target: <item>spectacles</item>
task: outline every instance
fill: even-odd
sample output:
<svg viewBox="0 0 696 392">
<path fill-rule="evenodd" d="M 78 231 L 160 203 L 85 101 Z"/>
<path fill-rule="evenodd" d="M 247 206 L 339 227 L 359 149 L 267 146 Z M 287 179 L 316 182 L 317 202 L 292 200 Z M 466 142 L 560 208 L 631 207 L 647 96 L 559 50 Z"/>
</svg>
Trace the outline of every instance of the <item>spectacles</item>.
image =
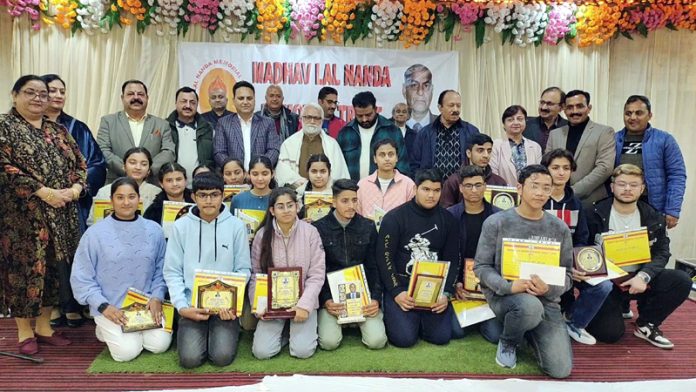
<svg viewBox="0 0 696 392">
<path fill-rule="evenodd" d="M 540 107 L 541 106 L 551 106 L 560 105 L 560 101 L 559 103 L 547 101 L 541 100 L 539 102 Z"/>
<path fill-rule="evenodd" d="M 294 202 L 289 202 L 285 204 L 279 203 L 275 204 L 273 207 L 275 210 L 282 211 L 294 210 L 296 207 L 296 203 Z"/>
<path fill-rule="evenodd" d="M 543 185 L 543 186 L 532 182 L 531 187 L 532 191 L 540 192 L 544 194 L 549 195 L 552 193 L 553 189 L 554 188 L 550 185 Z"/>
<path fill-rule="evenodd" d="M 468 184 L 463 184 L 462 186 L 465 190 L 470 191 L 473 189 L 480 190 L 484 188 L 485 184 L 483 183 L 474 183 L 476 184 L 466 183 Z"/>
<path fill-rule="evenodd" d="M 195 193 L 196 198 L 199 199 L 205 200 L 206 199 L 213 200 L 222 197 L 222 192 L 217 191 L 219 192 L 203 193 L 199 192 Z"/>
<path fill-rule="evenodd" d="M 49 97 L 49 96 L 47 92 L 40 92 L 33 90 L 23 90 L 22 93 L 30 99 L 30 100 L 38 97 L 40 101 L 44 102 L 48 101 Z"/>
<path fill-rule="evenodd" d="M 318 116 L 314 116 L 304 115 L 302 117 L 303 122 L 317 122 L 322 121 L 322 118 Z"/>
<path fill-rule="evenodd" d="M 617 182 L 613 184 L 615 187 L 622 188 L 638 189 L 644 184 L 635 182 L 630 183 L 622 182 Z"/>
</svg>

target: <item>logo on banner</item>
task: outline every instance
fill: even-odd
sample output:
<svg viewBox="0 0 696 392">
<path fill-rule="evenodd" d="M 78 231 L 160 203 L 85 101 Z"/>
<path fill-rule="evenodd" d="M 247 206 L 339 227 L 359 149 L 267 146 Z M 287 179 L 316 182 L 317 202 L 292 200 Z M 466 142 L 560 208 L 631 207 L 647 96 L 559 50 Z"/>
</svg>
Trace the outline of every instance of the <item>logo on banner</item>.
<svg viewBox="0 0 696 392">
<path fill-rule="evenodd" d="M 194 81 L 193 88 L 197 90 L 199 95 L 199 104 L 201 112 L 206 112 L 212 110 L 208 99 L 212 92 L 218 92 L 221 90 L 225 92 L 228 98 L 227 109 L 231 111 L 236 112 L 233 101 L 232 88 L 237 81 L 242 79 L 241 74 L 236 65 L 227 60 L 220 59 L 216 59 L 205 63 L 196 73 Z"/>
</svg>

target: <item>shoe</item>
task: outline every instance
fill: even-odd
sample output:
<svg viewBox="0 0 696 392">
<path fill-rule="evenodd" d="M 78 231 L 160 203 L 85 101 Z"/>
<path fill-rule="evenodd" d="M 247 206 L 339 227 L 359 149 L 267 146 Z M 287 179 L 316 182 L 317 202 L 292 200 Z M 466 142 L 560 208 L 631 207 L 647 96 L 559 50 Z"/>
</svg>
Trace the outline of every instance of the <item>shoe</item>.
<svg viewBox="0 0 696 392">
<path fill-rule="evenodd" d="M 662 332 L 658 327 L 651 323 L 648 323 L 642 326 L 636 323 L 636 328 L 634 331 L 635 336 L 645 340 L 657 347 L 665 349 L 671 349 L 675 346 L 671 341 L 664 337 Z"/>
<path fill-rule="evenodd" d="M 51 327 L 62 327 L 66 325 L 67 321 L 65 315 L 61 315 L 60 317 L 56 318 L 50 320 L 50 323 Z"/>
<path fill-rule="evenodd" d="M 578 328 L 571 324 L 572 323 L 567 323 L 566 325 L 569 334 L 572 339 L 579 343 L 589 345 L 596 345 L 596 339 L 583 328 Z"/>
<path fill-rule="evenodd" d="M 20 354 L 29 355 L 33 355 L 38 353 L 39 349 L 36 336 L 23 341 L 18 344 L 18 350 Z"/>
<path fill-rule="evenodd" d="M 630 309 L 626 312 L 622 312 L 622 317 L 625 319 L 632 319 L 634 316 L 633 312 Z"/>
<path fill-rule="evenodd" d="M 66 325 L 71 328 L 78 328 L 82 326 L 85 322 L 85 318 L 83 317 L 79 314 L 76 314 L 80 316 L 80 317 L 75 319 L 67 318 L 66 316 Z"/>
<path fill-rule="evenodd" d="M 71 341 L 64 336 L 61 331 L 54 331 L 53 336 L 44 336 L 36 334 L 37 340 L 39 343 L 46 344 L 54 346 L 66 346 L 71 344 Z"/>
<path fill-rule="evenodd" d="M 499 366 L 508 368 L 513 369 L 516 367 L 516 346 L 512 344 L 506 343 L 505 344 L 501 339 L 498 344 L 496 355 L 496 362 Z"/>
</svg>

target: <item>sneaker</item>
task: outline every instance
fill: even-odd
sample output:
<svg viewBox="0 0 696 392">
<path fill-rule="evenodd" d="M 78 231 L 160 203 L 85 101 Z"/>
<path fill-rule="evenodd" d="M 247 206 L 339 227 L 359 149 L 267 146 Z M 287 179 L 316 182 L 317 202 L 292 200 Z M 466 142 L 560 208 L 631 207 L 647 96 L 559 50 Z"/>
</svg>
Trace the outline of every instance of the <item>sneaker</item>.
<svg viewBox="0 0 696 392">
<path fill-rule="evenodd" d="M 658 327 L 651 323 L 648 323 L 642 326 L 636 324 L 636 328 L 634 331 L 635 336 L 645 340 L 657 347 L 665 349 L 671 349 L 675 346 L 671 341 L 664 337 L 662 332 Z"/>
<path fill-rule="evenodd" d="M 626 312 L 622 312 L 622 317 L 625 319 L 632 319 L 634 317 L 634 313 L 630 309 Z"/>
<path fill-rule="evenodd" d="M 496 358 L 496 362 L 499 366 L 508 368 L 513 369 L 516 367 L 516 346 L 512 344 L 505 343 L 500 339 L 497 347 Z"/>
<path fill-rule="evenodd" d="M 589 345 L 596 345 L 596 339 L 583 328 L 578 328 L 571 324 L 572 323 L 567 323 L 566 325 L 569 334 L 572 339 L 579 343 Z"/>
</svg>

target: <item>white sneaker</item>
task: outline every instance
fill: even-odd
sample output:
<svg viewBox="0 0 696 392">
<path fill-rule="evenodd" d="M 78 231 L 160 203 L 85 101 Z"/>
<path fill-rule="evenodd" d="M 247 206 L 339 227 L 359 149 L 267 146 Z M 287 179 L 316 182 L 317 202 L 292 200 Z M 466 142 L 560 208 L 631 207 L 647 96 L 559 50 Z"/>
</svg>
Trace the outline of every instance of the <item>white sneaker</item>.
<svg viewBox="0 0 696 392">
<path fill-rule="evenodd" d="M 569 323 L 566 324 L 568 332 L 571 338 L 572 338 L 577 342 L 582 344 L 591 345 L 596 345 L 596 339 L 583 328 L 578 328 Z"/>
<path fill-rule="evenodd" d="M 636 324 L 636 328 L 634 331 L 635 336 L 645 340 L 657 347 L 665 349 L 671 349 L 675 346 L 670 340 L 664 337 L 662 332 L 658 327 L 651 323 L 648 323 L 642 326 Z"/>
</svg>

